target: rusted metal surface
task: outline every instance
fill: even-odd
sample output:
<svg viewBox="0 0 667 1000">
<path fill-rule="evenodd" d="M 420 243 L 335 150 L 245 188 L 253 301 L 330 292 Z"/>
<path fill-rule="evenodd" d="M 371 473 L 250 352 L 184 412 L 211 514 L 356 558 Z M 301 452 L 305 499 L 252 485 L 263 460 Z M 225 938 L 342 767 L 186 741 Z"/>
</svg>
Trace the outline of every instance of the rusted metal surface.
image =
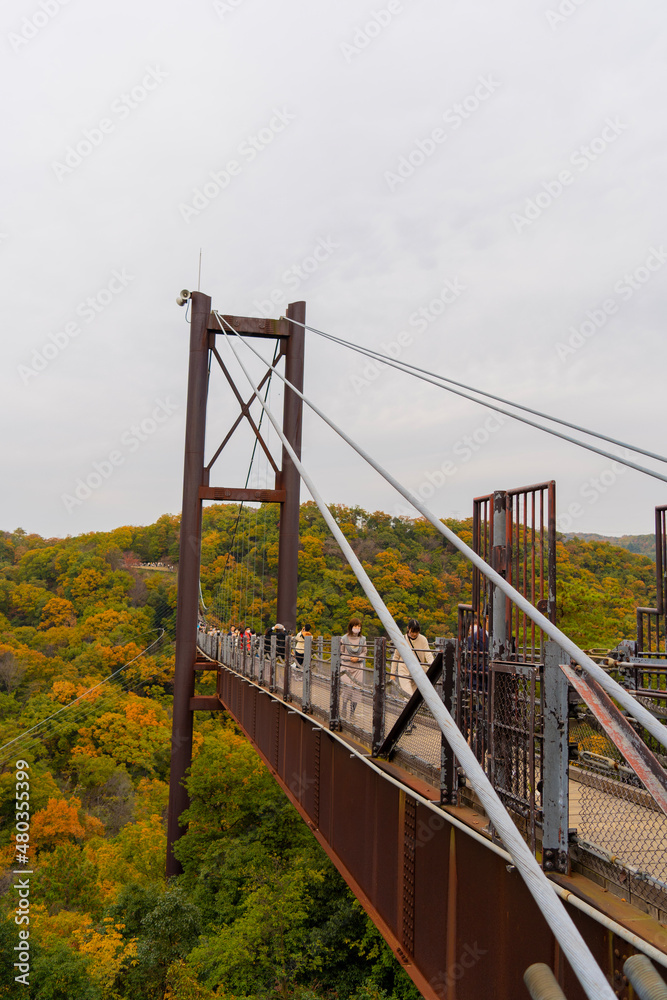
<svg viewBox="0 0 667 1000">
<path fill-rule="evenodd" d="M 286 490 L 225 488 L 221 487 L 200 487 L 199 492 L 200 499 L 206 499 L 216 501 L 268 502 L 284 503 L 286 496 Z"/>
<path fill-rule="evenodd" d="M 466 734 L 477 759 L 496 786 L 506 807 L 516 814 L 528 842 L 535 848 L 543 815 L 535 794 L 541 778 L 542 721 L 541 702 L 536 696 L 546 636 L 477 569 L 473 569 L 472 604 L 459 606 L 458 641 L 455 717 L 459 728 Z M 556 619 L 555 482 L 549 481 L 475 498 L 473 509 L 473 549 L 546 616 Z"/>
<path fill-rule="evenodd" d="M 224 705 L 256 747 L 276 779 L 373 920 L 426 1000 L 475 1000 L 523 996 L 522 972 L 532 963 L 542 960 L 555 970 L 569 1000 L 583 1000 L 584 994 L 569 966 L 562 961 L 554 937 L 516 870 L 485 844 L 451 823 L 450 814 L 465 823 L 480 819 L 468 810 L 454 808 L 435 812 L 410 789 L 411 776 L 404 775 L 406 783 L 398 786 L 340 737 L 223 666 L 219 673 L 218 692 Z M 604 970 L 613 978 L 615 938 L 592 918 L 567 905 L 568 911 Z M 619 900 L 608 899 L 618 915 L 643 919 L 655 939 L 661 926 Z M 588 889 L 597 906 L 606 896 L 582 877 L 563 878 L 568 889 L 577 895 Z M 402 772 L 394 765 L 383 765 L 399 778 Z M 623 954 L 631 950 L 622 942 Z"/>
<path fill-rule="evenodd" d="M 656 608 L 638 607 L 636 611 L 637 619 L 637 651 L 640 656 L 649 657 L 664 654 L 665 650 L 665 623 L 664 616 Z"/>
<path fill-rule="evenodd" d="M 282 356 L 286 357 L 286 375 L 299 389 L 303 388 L 304 334 L 303 327 L 291 327 L 286 320 L 230 316 L 226 318 L 233 329 L 247 337 L 272 337 L 278 340 L 273 362 L 248 400 L 242 398 L 216 347 L 216 335 L 223 333 L 223 326 L 212 311 L 210 297 L 198 292 L 192 294 L 192 309 L 188 382 L 183 499 L 180 540 L 172 742 L 168 823 L 167 876 L 178 874 L 182 868 L 172 853 L 173 843 L 185 832 L 178 819 L 190 803 L 182 782 L 192 757 L 192 712 L 201 702 L 194 695 L 200 569 L 202 500 L 279 501 L 283 507 L 280 525 L 278 583 L 278 620 L 293 629 L 295 623 L 298 556 L 298 533 L 300 477 L 284 449 L 281 470 L 277 465 L 250 412 L 250 407 Z M 243 418 L 247 420 L 276 474 L 275 490 L 236 490 L 209 486 L 211 468 Z M 206 418 L 210 356 L 215 357 L 239 404 L 242 412 L 206 466 L 205 459 Z M 302 401 L 292 391 L 286 391 L 283 416 L 284 430 L 291 444 L 300 455 L 301 440 Z M 288 315 L 305 323 L 305 302 L 290 305 Z M 272 682 L 275 686 L 275 645 Z M 284 681 L 289 687 L 289 666 Z"/>
<path fill-rule="evenodd" d="M 637 653 L 640 657 L 665 655 L 667 651 L 667 624 L 665 618 L 667 611 L 667 505 L 655 507 L 655 551 L 656 573 L 656 608 L 642 607 L 637 608 Z"/>
<path fill-rule="evenodd" d="M 276 488 L 285 489 L 287 496 L 282 506 L 279 528 L 279 548 L 277 578 L 277 620 L 283 624 L 287 630 L 294 632 L 296 624 L 301 476 L 283 445 L 281 470 L 276 479 Z M 303 326 L 292 324 L 289 338 L 286 342 L 285 363 L 285 377 L 297 390 L 302 391 L 304 382 L 304 366 L 305 332 Z M 283 409 L 283 432 L 298 458 L 301 458 L 303 400 L 285 385 Z M 302 324 L 306 322 L 306 303 L 301 301 L 289 304 L 286 315 Z"/>
<path fill-rule="evenodd" d="M 541 605 L 550 621 L 555 622 L 556 610 L 555 487 L 555 481 L 551 481 L 507 491 L 507 508 L 506 539 L 508 567 L 506 579 L 535 606 Z M 524 662 L 539 662 L 545 635 L 514 605 L 511 612 L 512 642 L 516 658 Z"/>
<path fill-rule="evenodd" d="M 667 505 L 655 507 L 655 543 L 656 565 L 657 597 L 657 612 L 664 615 L 667 610 L 667 581 L 665 577 L 667 570 Z"/>
<path fill-rule="evenodd" d="M 167 824 L 168 849 L 166 869 L 168 876 L 180 873 L 182 867 L 173 854 L 172 845 L 185 832 L 178 819 L 189 804 L 189 796 L 182 782 L 191 761 L 193 719 L 190 700 L 194 692 L 194 667 L 197 656 L 197 634 L 202 506 L 198 491 L 203 479 L 208 375 L 208 343 L 207 322 L 212 302 L 209 296 L 196 292 L 192 294 L 192 314 L 191 319 L 182 511 L 180 533 L 173 712 L 169 802 Z"/>
<path fill-rule="evenodd" d="M 222 315 L 222 319 L 230 324 L 230 326 L 240 334 L 256 337 L 263 337 L 277 339 L 288 339 L 291 335 L 291 325 L 283 318 L 279 319 L 263 318 L 229 315 Z M 208 328 L 210 332 L 216 334 L 222 332 L 225 328 L 220 323 L 217 316 L 212 312 L 208 318 Z"/>
<path fill-rule="evenodd" d="M 606 734 L 610 738 L 665 814 L 667 814 L 667 773 L 616 706 L 594 679 L 580 671 L 565 664 L 561 664 L 561 669 L 567 678 L 602 726 Z"/>
<path fill-rule="evenodd" d="M 223 710 L 224 707 L 217 696 L 209 696 L 195 695 L 190 700 L 190 704 L 189 706 L 191 711 L 218 711 Z"/>
</svg>

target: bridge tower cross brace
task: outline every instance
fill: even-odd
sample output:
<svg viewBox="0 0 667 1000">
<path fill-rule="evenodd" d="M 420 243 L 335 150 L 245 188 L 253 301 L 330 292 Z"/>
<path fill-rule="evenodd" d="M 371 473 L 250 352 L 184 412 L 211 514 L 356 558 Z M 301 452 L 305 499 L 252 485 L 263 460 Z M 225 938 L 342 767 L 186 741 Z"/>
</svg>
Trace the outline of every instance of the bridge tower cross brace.
<svg viewBox="0 0 667 1000">
<path fill-rule="evenodd" d="M 168 877 L 181 873 L 182 868 L 173 851 L 174 844 L 187 830 L 178 820 L 190 803 L 183 781 L 192 760 L 194 670 L 197 653 L 197 633 L 203 500 L 278 501 L 280 505 L 277 619 L 288 629 L 295 629 L 298 567 L 300 476 L 284 446 L 280 470 L 270 458 L 275 472 L 275 490 L 255 490 L 210 486 L 210 469 L 243 417 L 248 419 L 262 447 L 267 450 L 257 427 L 248 412 L 255 393 L 246 404 L 234 383 L 215 346 L 216 337 L 226 329 L 211 310 L 211 297 L 199 292 L 192 292 L 182 514 L 181 518 L 175 661 L 166 872 Z M 285 356 L 285 377 L 299 390 L 303 390 L 305 329 L 287 320 L 305 323 L 305 301 L 289 304 L 285 320 L 232 316 L 223 317 L 241 336 L 277 339 L 281 347 L 274 365 Z M 207 465 L 205 461 L 205 446 L 209 367 L 213 359 L 217 360 L 240 404 L 241 414 Z M 286 387 L 283 408 L 283 432 L 299 458 L 301 454 L 303 400 Z"/>
</svg>

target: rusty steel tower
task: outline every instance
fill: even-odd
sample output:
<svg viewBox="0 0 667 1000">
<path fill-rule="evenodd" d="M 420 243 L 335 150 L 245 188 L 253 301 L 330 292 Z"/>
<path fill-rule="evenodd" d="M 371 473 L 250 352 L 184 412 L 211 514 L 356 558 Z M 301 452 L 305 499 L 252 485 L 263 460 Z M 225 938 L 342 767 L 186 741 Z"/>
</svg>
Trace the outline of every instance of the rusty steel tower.
<svg viewBox="0 0 667 1000">
<path fill-rule="evenodd" d="M 298 563 L 300 476 L 284 446 L 279 469 L 250 413 L 251 404 L 284 356 L 286 378 L 299 390 L 303 389 L 304 357 L 304 328 L 289 319 L 305 324 L 305 302 L 290 303 L 285 318 L 272 319 L 225 315 L 219 318 L 211 309 L 211 297 L 194 291 L 190 296 L 192 304 L 185 439 L 185 452 L 179 566 L 168 829 L 167 876 L 180 873 L 181 867 L 173 852 L 173 845 L 186 830 L 178 821 L 190 802 L 183 781 L 192 758 L 193 705 L 197 633 L 203 500 L 280 503 L 277 619 L 288 629 L 295 628 Z M 215 486 L 210 485 L 211 468 L 244 418 L 249 422 L 259 444 L 267 456 L 275 475 L 274 489 L 246 489 L 231 485 Z M 278 349 L 264 376 L 248 400 L 244 400 L 216 347 L 216 337 L 225 334 L 229 329 L 245 337 L 277 340 Z M 240 406 L 241 413 L 207 464 L 205 458 L 205 448 L 209 369 L 214 362 L 219 364 Z M 283 433 L 300 458 L 302 433 L 302 399 L 286 388 L 283 409 Z"/>
</svg>

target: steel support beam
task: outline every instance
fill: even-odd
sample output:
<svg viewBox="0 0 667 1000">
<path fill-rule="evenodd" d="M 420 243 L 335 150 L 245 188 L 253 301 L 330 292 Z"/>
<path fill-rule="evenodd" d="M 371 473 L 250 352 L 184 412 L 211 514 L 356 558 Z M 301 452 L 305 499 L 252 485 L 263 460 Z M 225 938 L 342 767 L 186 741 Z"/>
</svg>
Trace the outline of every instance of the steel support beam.
<svg viewBox="0 0 667 1000">
<path fill-rule="evenodd" d="M 561 663 L 561 668 L 570 684 L 575 688 L 582 699 L 600 723 L 605 733 L 612 741 L 661 809 L 667 815 L 667 773 L 655 756 L 638 735 L 625 717 L 595 679 L 585 675 L 581 669 L 571 667 L 567 664 Z"/>
<path fill-rule="evenodd" d="M 300 475 L 286 449 L 283 447 L 281 472 L 275 487 L 286 491 L 286 498 L 282 506 L 279 530 L 279 547 L 277 593 L 277 621 L 290 631 L 295 631 L 298 573 L 299 525 L 300 501 Z M 290 324 L 290 335 L 286 342 L 285 365 L 285 378 L 299 390 L 303 391 L 304 377 L 304 328 L 295 324 Z M 283 432 L 299 459 L 301 455 L 303 401 L 291 389 L 285 387 L 283 418 Z M 289 304 L 286 316 L 305 324 L 305 301 Z"/>
<path fill-rule="evenodd" d="M 217 501 L 268 502 L 274 502 L 283 503 L 286 498 L 285 490 L 258 489 L 211 487 L 199 487 L 199 498 Z"/>
<path fill-rule="evenodd" d="M 185 453 L 179 559 L 175 665 L 169 799 L 167 826 L 168 849 L 166 872 L 168 877 L 180 873 L 183 869 L 173 853 L 173 845 L 185 831 L 180 822 L 180 816 L 189 805 L 189 797 L 183 782 L 192 757 L 193 714 L 190 702 L 194 692 L 200 567 L 202 506 L 198 491 L 203 484 L 209 350 L 208 319 L 211 307 L 211 297 L 194 291 L 192 301 L 185 440 Z"/>
</svg>

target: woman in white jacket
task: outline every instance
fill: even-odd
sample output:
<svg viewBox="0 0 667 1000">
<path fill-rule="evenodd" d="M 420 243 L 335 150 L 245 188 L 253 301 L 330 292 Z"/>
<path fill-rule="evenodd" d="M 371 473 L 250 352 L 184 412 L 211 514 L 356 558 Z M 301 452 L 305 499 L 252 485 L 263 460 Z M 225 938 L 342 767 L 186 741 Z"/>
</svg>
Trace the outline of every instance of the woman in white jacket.
<svg viewBox="0 0 667 1000">
<path fill-rule="evenodd" d="M 413 618 L 409 621 L 405 637 L 415 653 L 424 670 L 433 662 L 433 655 L 430 649 L 428 639 L 420 632 L 420 622 Z M 397 680 L 402 690 L 410 697 L 416 689 L 416 685 L 410 676 L 409 672 L 398 650 L 395 650 L 391 662 L 391 678 Z"/>
</svg>

